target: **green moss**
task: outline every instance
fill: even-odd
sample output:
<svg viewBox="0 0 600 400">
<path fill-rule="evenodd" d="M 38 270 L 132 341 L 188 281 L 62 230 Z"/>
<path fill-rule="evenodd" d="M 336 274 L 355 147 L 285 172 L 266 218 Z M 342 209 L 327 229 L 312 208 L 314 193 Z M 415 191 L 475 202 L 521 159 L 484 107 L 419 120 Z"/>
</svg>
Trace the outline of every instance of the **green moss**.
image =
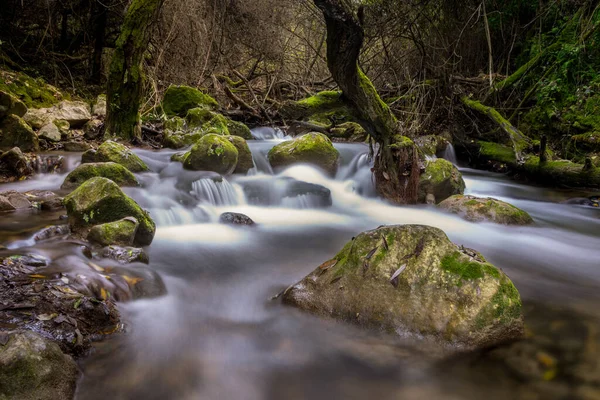
<svg viewBox="0 0 600 400">
<path fill-rule="evenodd" d="M 231 174 L 237 166 L 238 160 L 238 150 L 234 145 L 227 137 L 212 133 L 202 136 L 185 156 L 184 163 L 184 168 L 192 170 L 213 171 L 222 174 Z"/>
<path fill-rule="evenodd" d="M 65 179 L 61 187 L 63 189 L 72 189 L 77 187 L 89 179 L 95 177 L 104 177 L 114 182 L 120 186 L 138 186 L 139 184 L 134 175 L 127 169 L 121 165 L 111 162 L 107 162 L 105 163 L 87 163 L 79 165 L 76 169 L 70 172 Z"/>
<path fill-rule="evenodd" d="M 467 260 L 467 257 L 463 255 L 458 251 L 450 255 L 445 256 L 441 261 L 441 267 L 446 271 L 458 276 L 464 280 L 473 280 L 483 278 L 486 272 L 487 272 L 480 263 Z"/>
<path fill-rule="evenodd" d="M 4 71 L 0 71 L 0 91 L 4 91 L 13 94 L 23 102 L 28 108 L 47 108 L 52 106 L 64 99 L 68 99 L 68 96 L 65 97 L 58 89 L 45 83 L 43 79 L 39 78 L 36 79 L 22 73 L 15 73 Z"/>
<path fill-rule="evenodd" d="M 90 231 L 87 237 L 88 240 L 99 245 L 104 246 L 116 245 L 123 246 L 129 246 L 133 245 L 136 233 L 139 225 L 137 219 L 130 217 L 117 221 L 94 226 Z"/>
<path fill-rule="evenodd" d="M 208 110 L 215 110 L 219 106 L 215 99 L 194 88 L 183 86 L 170 86 L 165 93 L 162 104 L 163 111 L 169 116 L 185 116 L 190 109 L 201 108 Z"/>
<path fill-rule="evenodd" d="M 18 147 L 23 151 L 35 151 L 39 150 L 39 146 L 38 137 L 28 124 L 21 118 L 15 115 L 9 115 L 0 121 L 0 149 L 10 149 L 14 147 Z"/>
<path fill-rule="evenodd" d="M 512 165 L 516 165 L 516 158 L 513 149 L 507 146 L 491 142 L 480 141 L 478 143 L 480 147 L 480 155 L 483 159 L 502 162 L 512 166 Z"/>
<path fill-rule="evenodd" d="M 409 138 L 405 136 L 399 135 L 395 135 L 392 142 L 389 147 L 393 149 L 399 150 L 404 149 L 409 149 L 413 147 L 414 146 L 414 142 Z"/>
<path fill-rule="evenodd" d="M 254 167 L 254 164 L 251 151 L 245 139 L 241 137 L 237 136 L 228 136 L 227 138 L 236 148 L 238 152 L 238 159 L 234 173 L 239 174 L 246 174 L 250 169 Z"/>
<path fill-rule="evenodd" d="M 269 161 L 272 167 L 277 168 L 283 168 L 298 163 L 307 163 L 318 166 L 333 176 L 337 170 L 339 157 L 339 152 L 335 148 L 328 137 L 320 133 L 309 133 L 295 139 L 281 143 L 275 146 L 269 151 L 268 156 Z"/>
<path fill-rule="evenodd" d="M 249 140 L 253 139 L 250 128 L 241 122 L 230 120 L 232 119 L 227 119 L 226 126 L 230 134 L 236 136 L 240 137 L 246 140 Z"/>
<path fill-rule="evenodd" d="M 184 130 L 186 126 L 186 120 L 183 118 L 176 116 L 175 116 L 166 120 L 163 125 L 165 130 L 165 131 L 176 132 Z"/>
<path fill-rule="evenodd" d="M 94 156 L 94 160 L 97 162 L 113 162 L 123 166 L 132 172 L 145 172 L 149 170 L 148 166 L 135 154 L 128 148 L 122 144 L 110 140 L 104 142 L 97 150 Z"/>
<path fill-rule="evenodd" d="M 320 92 L 313 96 L 294 102 L 289 102 L 284 105 L 280 111 L 283 116 L 288 119 L 299 120 L 308 119 L 322 125 L 329 125 L 332 120 L 341 121 L 348 121 L 352 120 L 352 113 L 350 109 L 343 100 L 343 96 L 341 92 L 333 91 Z"/>
</svg>

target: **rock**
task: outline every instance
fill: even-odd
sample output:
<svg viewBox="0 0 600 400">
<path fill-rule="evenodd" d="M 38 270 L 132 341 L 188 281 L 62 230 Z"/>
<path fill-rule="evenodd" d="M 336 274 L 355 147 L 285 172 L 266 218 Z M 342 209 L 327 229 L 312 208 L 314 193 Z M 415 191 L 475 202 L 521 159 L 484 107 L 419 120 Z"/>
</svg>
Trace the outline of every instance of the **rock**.
<svg viewBox="0 0 600 400">
<path fill-rule="evenodd" d="M 268 158 L 270 163 L 273 168 L 283 168 L 298 163 L 307 163 L 319 167 L 332 176 L 336 173 L 338 165 L 339 153 L 334 147 L 330 139 L 326 136 L 320 133 L 313 132 L 299 137 L 295 139 L 278 144 L 269 151 Z"/>
<path fill-rule="evenodd" d="M 292 178 L 282 177 L 270 177 L 268 178 L 256 178 L 239 182 L 242 186 L 247 199 L 250 204 L 266 206 L 274 206 L 281 205 L 286 198 L 295 198 L 299 196 L 309 197 L 311 206 L 317 208 L 324 208 L 332 205 L 332 199 L 330 190 L 323 186 L 296 180 Z"/>
<path fill-rule="evenodd" d="M 67 138 L 70 129 L 70 125 L 68 121 L 64 120 L 54 120 L 53 122 L 59 130 L 62 138 Z"/>
<path fill-rule="evenodd" d="M 238 136 L 246 140 L 252 140 L 253 138 L 250 128 L 242 122 L 234 121 L 230 119 L 227 119 L 226 125 L 229 131 L 229 135 Z"/>
<path fill-rule="evenodd" d="M 148 264 L 149 260 L 147 253 L 143 249 L 139 248 L 131 247 L 126 247 L 112 246 L 112 245 L 103 248 L 100 252 L 100 255 L 105 258 L 109 258 L 114 260 L 122 264 L 127 264 L 137 262 Z"/>
<path fill-rule="evenodd" d="M 201 108 L 195 108 L 190 110 L 189 110 L 186 116 L 187 125 L 188 129 L 204 134 L 212 133 L 226 136 L 231 134 L 228 127 L 232 121 L 220 114 L 212 111 Z"/>
<path fill-rule="evenodd" d="M 337 125 L 329 130 L 328 136 L 333 139 L 337 139 L 337 141 L 356 142 L 364 142 L 367 138 L 368 134 L 361 125 L 355 122 L 346 122 L 341 124 Z"/>
<path fill-rule="evenodd" d="M 163 127 L 165 131 L 168 131 L 172 133 L 173 133 L 186 130 L 186 121 L 183 117 L 173 116 L 168 119 L 163 123 Z"/>
<path fill-rule="evenodd" d="M 434 195 L 432 193 L 428 193 L 426 196 L 425 203 L 430 205 L 434 205 L 436 204 L 436 200 Z"/>
<path fill-rule="evenodd" d="M 2 148 L 9 149 L 14 147 L 18 147 L 23 151 L 35 151 L 39 150 L 38 138 L 34 131 L 30 127 L 23 119 L 15 115 L 7 115 L 0 123 L 0 149 Z"/>
<path fill-rule="evenodd" d="M 29 164 L 27 159 L 22 152 L 18 147 L 15 147 L 10 150 L 0 155 L 0 165 L 6 169 L 13 172 L 15 176 L 20 177 L 29 175 L 33 173 L 33 171 Z"/>
<path fill-rule="evenodd" d="M 63 144 L 63 147 L 65 151 L 70 152 L 84 152 L 90 149 L 91 145 L 85 142 L 73 141 L 68 141 Z"/>
<path fill-rule="evenodd" d="M 438 205 L 441 209 L 460 215 L 462 218 L 472 222 L 492 222 L 507 225 L 527 225 L 533 223 L 533 220 L 528 213 L 510 204 L 493 198 L 480 198 L 468 195 L 455 195 L 445 200 Z"/>
<path fill-rule="evenodd" d="M 521 337 L 523 333 L 523 325 L 520 295 L 510 280 L 501 270 L 486 262 L 476 251 L 469 251 L 452 243 L 442 231 L 433 227 L 417 225 L 384 226 L 362 233 L 352 240 L 331 260 L 324 263 L 301 281 L 283 292 L 283 301 L 316 314 L 350 321 L 369 327 L 380 327 L 387 331 L 400 333 L 408 331 L 433 336 L 452 343 L 458 343 L 468 346 L 485 346 Z"/>
<path fill-rule="evenodd" d="M 156 229 L 153 221 L 148 214 L 134 200 L 130 198 L 121 190 L 117 184 L 108 179 L 101 177 L 96 177 L 86 181 L 65 198 L 64 203 L 68 214 L 70 227 L 74 232 L 85 230 L 91 226 L 120 220 L 126 217 L 134 217 L 139 223 L 134 242 L 140 246 L 149 245 L 152 241 Z"/>
<path fill-rule="evenodd" d="M 186 153 L 182 152 L 178 153 L 176 153 L 171 156 L 171 161 L 183 163 L 185 159 Z"/>
<path fill-rule="evenodd" d="M 56 142 L 60 141 L 61 139 L 61 133 L 58 127 L 53 123 L 49 123 L 44 126 L 38 131 L 38 137 L 49 141 Z"/>
<path fill-rule="evenodd" d="M 82 101 L 63 101 L 54 107 L 53 116 L 52 120 L 64 120 L 68 122 L 72 128 L 76 128 L 81 127 L 92 118 L 89 105 Z"/>
<path fill-rule="evenodd" d="M 103 134 L 104 122 L 98 119 L 92 119 L 85 124 L 83 128 L 85 138 L 91 140 L 97 139 L 102 137 Z"/>
<path fill-rule="evenodd" d="M 239 174 L 246 174 L 250 169 L 254 167 L 254 163 L 251 151 L 245 139 L 239 136 L 227 136 L 227 138 L 236 148 L 238 152 L 238 161 L 234 171 L 234 173 Z"/>
<path fill-rule="evenodd" d="M 101 117 L 105 117 L 107 112 L 107 110 L 106 95 L 103 94 L 98 96 L 95 103 L 92 108 L 92 114 L 95 116 Z"/>
<path fill-rule="evenodd" d="M 165 93 L 162 104 L 163 111 L 169 116 L 185 116 L 188 110 L 195 108 L 203 108 L 209 110 L 214 110 L 218 108 L 218 103 L 211 97 L 194 88 L 183 86 L 170 86 Z"/>
<path fill-rule="evenodd" d="M 138 186 L 139 183 L 133 174 L 127 169 L 121 165 L 113 162 L 108 162 L 104 163 L 86 163 L 80 165 L 67 175 L 60 189 L 73 189 L 79 186 L 84 182 L 93 177 L 103 177 L 111 180 L 120 186 Z"/>
<path fill-rule="evenodd" d="M 465 184 L 461 174 L 455 166 L 447 160 L 441 159 L 427 161 L 425 170 L 420 177 L 418 202 L 425 203 L 427 194 L 433 194 L 438 203 L 454 195 L 463 193 L 465 188 Z"/>
<path fill-rule="evenodd" d="M 28 198 L 23 194 L 19 192 L 15 191 L 6 191 L 0 193 L 0 196 L 4 197 L 14 208 L 18 210 L 23 209 L 28 209 L 32 207 L 32 205 Z"/>
<path fill-rule="evenodd" d="M 82 163 L 89 162 L 113 162 L 123 166 L 132 172 L 144 172 L 149 171 L 148 166 L 135 154 L 125 146 L 119 143 L 110 140 L 105 142 L 99 147 L 95 153 L 87 152 L 82 156 Z"/>
<path fill-rule="evenodd" d="M 33 238 L 36 242 L 41 241 L 52 239 L 58 237 L 65 237 L 70 234 L 70 229 L 68 225 L 55 225 L 44 228 L 36 233 Z"/>
<path fill-rule="evenodd" d="M 419 149 L 423 155 L 430 157 L 436 156 L 439 153 L 443 152 L 449 143 L 449 139 L 444 135 L 426 135 L 424 136 L 420 136 L 414 139 L 414 143 Z"/>
<path fill-rule="evenodd" d="M 97 161 L 96 155 L 97 153 L 95 149 L 91 149 L 86 151 L 82 154 L 81 164 L 90 163 L 103 162 L 98 160 Z"/>
<path fill-rule="evenodd" d="M 114 245 L 123 246 L 129 246 L 133 245 L 136 234 L 139 224 L 135 218 L 131 217 L 127 217 L 117 221 L 94 226 L 90 231 L 87 237 L 88 241 L 104 246 Z"/>
<path fill-rule="evenodd" d="M 200 132 L 186 132 L 170 133 L 168 132 L 164 134 L 163 147 L 174 149 L 179 149 L 184 147 L 191 146 L 204 136 L 204 134 Z"/>
<path fill-rule="evenodd" d="M 237 166 L 238 158 L 238 149 L 225 137 L 214 134 L 209 134 L 204 136 L 192 147 L 190 151 L 186 153 L 183 164 L 185 168 L 190 170 L 213 171 L 222 174 L 231 174 Z"/>
<path fill-rule="evenodd" d="M 35 109 L 29 108 L 23 117 L 23 120 L 33 128 L 36 129 L 40 129 L 49 123 L 53 122 L 54 118 L 52 113 L 53 109 L 47 108 Z"/>
<path fill-rule="evenodd" d="M 0 196 L 0 212 L 14 211 L 16 209 L 10 202 L 7 198 L 1 195 Z"/>
<path fill-rule="evenodd" d="M 63 354 L 61 350 L 57 344 L 30 331 L 8 334 L 8 342 L 0 347 L 0 399 L 42 400 L 70 399 L 74 397 L 79 371 L 76 363 L 70 356 Z"/>
<path fill-rule="evenodd" d="M 255 225 L 254 221 L 250 218 L 244 214 L 229 212 L 221 214 L 219 218 L 219 222 L 224 224 L 239 225 L 243 225 L 250 226 Z"/>
<path fill-rule="evenodd" d="M 9 93 L 0 90 L 0 120 L 9 115 L 15 115 L 18 117 L 22 117 L 27 113 L 27 108 L 25 104 L 20 100 L 16 97 Z"/>
<path fill-rule="evenodd" d="M 50 199 L 44 200 L 40 203 L 40 209 L 44 211 L 56 211 L 61 209 L 64 208 L 63 198 L 59 197 L 55 197 Z"/>
</svg>

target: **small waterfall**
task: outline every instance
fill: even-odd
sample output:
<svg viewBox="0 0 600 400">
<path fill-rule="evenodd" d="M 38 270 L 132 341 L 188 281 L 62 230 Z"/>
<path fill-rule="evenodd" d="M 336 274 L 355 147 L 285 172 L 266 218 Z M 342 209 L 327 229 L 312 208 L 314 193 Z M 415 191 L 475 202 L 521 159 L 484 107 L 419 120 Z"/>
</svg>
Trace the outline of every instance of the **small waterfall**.
<svg viewBox="0 0 600 400">
<path fill-rule="evenodd" d="M 215 206 L 232 205 L 242 205 L 246 203 L 243 191 L 239 186 L 233 185 L 223 178 L 222 180 L 216 180 L 207 178 L 198 180 L 192 183 L 192 195 L 204 203 Z"/>
<path fill-rule="evenodd" d="M 291 137 L 286 135 L 281 129 L 277 128 L 263 127 L 251 129 L 251 133 L 254 138 L 258 140 L 282 140 L 291 139 Z"/>
<path fill-rule="evenodd" d="M 455 165 L 459 164 L 458 163 L 455 150 L 453 145 L 451 144 L 453 143 L 448 143 L 443 155 L 443 158 Z"/>
<path fill-rule="evenodd" d="M 323 208 L 324 204 L 323 197 L 312 194 L 304 194 L 293 197 L 282 197 L 280 205 L 281 207 L 297 209 L 308 209 Z"/>
</svg>

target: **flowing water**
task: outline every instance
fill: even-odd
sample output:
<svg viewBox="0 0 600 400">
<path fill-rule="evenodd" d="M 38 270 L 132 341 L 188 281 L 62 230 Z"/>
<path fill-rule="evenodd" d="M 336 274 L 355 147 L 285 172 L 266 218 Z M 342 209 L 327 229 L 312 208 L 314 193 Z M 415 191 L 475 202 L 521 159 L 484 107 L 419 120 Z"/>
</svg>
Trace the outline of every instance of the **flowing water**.
<svg viewBox="0 0 600 400">
<path fill-rule="evenodd" d="M 285 306 L 270 298 L 333 256 L 352 236 L 383 224 L 426 224 L 442 228 L 453 241 L 478 250 L 512 278 L 524 299 L 527 323 L 549 329 L 555 319 L 590 322 L 600 328 L 600 212 L 596 209 L 560 203 L 574 194 L 519 184 L 498 174 L 462 169 L 469 194 L 503 199 L 529 212 L 536 222 L 531 227 L 508 227 L 489 224 L 474 224 L 438 211 L 432 206 L 395 207 L 377 199 L 371 178 L 368 147 L 361 144 L 335 144 L 341 155 L 341 167 L 333 180 L 311 166 L 299 165 L 274 173 L 265 157 L 269 149 L 283 139 L 282 132 L 264 128 L 253 133 L 262 140 L 249 141 L 256 166 L 246 176 L 223 177 L 210 173 L 184 171 L 180 164 L 169 162 L 173 151 L 137 151 L 154 172 L 137 175 L 144 186 L 125 191 L 149 211 L 159 227 L 149 251 L 150 267 L 164 278 L 169 294 L 156 299 L 123 303 L 120 307 L 128 325 L 128 333 L 97 345 L 94 354 L 83 363 L 84 376 L 78 388 L 79 399 L 392 399 L 504 398 L 514 387 L 490 383 L 468 368 L 466 373 L 444 359 L 452 350 L 417 336 L 394 337 L 319 318 Z M 1 187 L 24 191 L 34 188 L 57 189 L 65 176 L 55 175 Z M 258 224 L 252 228 L 218 224 L 219 214 L 230 211 L 245 213 Z M 25 224 L 23 217 L 4 216 L 0 231 Z M 49 223 L 33 218 L 40 225 Z"/>
</svg>

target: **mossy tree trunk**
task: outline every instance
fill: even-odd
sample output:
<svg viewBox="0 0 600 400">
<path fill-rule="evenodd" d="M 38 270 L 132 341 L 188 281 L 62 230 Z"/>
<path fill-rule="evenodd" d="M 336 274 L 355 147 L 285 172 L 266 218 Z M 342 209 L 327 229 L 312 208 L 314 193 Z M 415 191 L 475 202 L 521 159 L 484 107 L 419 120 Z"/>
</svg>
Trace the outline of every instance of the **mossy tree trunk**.
<svg viewBox="0 0 600 400">
<path fill-rule="evenodd" d="M 315 4 L 324 14 L 327 30 L 327 63 L 332 76 L 343 92 L 345 100 L 352 106 L 360 123 L 378 145 L 375 163 L 375 175 L 378 192 L 383 196 L 398 203 L 415 203 L 417 199 L 419 176 L 418 156 L 416 148 L 411 140 L 400 135 L 398 122 L 387 105 L 382 101 L 370 80 L 362 71 L 358 65 L 359 54 L 364 40 L 364 32 L 351 0 L 314 0 Z"/>
<path fill-rule="evenodd" d="M 139 110 L 141 99 L 144 76 L 142 69 L 143 57 L 149 43 L 153 24 L 165 0 L 133 0 L 128 9 L 116 45 L 109 73 L 107 95 L 107 115 L 105 136 L 109 138 L 115 137 L 127 140 L 133 140 L 141 137 L 141 124 Z"/>
</svg>

